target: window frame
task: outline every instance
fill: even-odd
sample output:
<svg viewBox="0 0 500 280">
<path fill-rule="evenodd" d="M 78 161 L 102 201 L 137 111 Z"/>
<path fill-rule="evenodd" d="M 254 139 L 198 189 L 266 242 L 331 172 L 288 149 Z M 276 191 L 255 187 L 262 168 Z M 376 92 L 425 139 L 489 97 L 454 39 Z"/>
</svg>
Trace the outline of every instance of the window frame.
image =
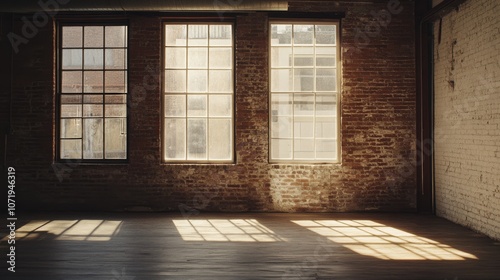
<svg viewBox="0 0 500 280">
<path fill-rule="evenodd" d="M 129 55 L 130 39 L 130 26 L 127 19 L 109 19 L 105 18 L 97 20 L 84 17 L 76 19 L 62 15 L 56 19 L 56 30 L 55 51 L 56 59 L 54 63 L 56 72 L 55 75 L 56 80 L 55 95 L 55 130 L 55 143 L 54 148 L 55 162 L 59 163 L 76 164 L 129 164 L 130 146 L 129 136 L 130 128 L 130 113 L 129 109 L 130 103 L 130 59 Z M 61 98 L 63 94 L 69 95 L 66 93 L 62 93 L 63 51 L 62 41 L 63 27 L 81 26 L 84 27 L 101 26 L 105 27 L 112 26 L 122 26 L 126 27 L 126 46 L 124 47 L 126 59 L 123 71 L 125 71 L 125 93 L 111 93 L 125 95 L 125 116 L 126 140 L 125 151 L 126 157 L 123 159 L 105 159 L 105 149 L 105 121 L 107 118 L 105 115 L 105 92 L 94 94 L 103 96 L 102 104 L 103 108 L 103 114 L 101 118 L 103 121 L 103 159 L 84 159 L 82 150 L 82 158 L 61 158 L 61 140 L 65 138 L 61 137 L 61 107 L 62 103 Z M 85 104 L 83 100 L 83 89 L 80 95 L 82 98 L 81 105 Z M 83 64 L 84 62 L 82 56 L 82 74 L 84 70 Z M 103 53 L 107 49 L 103 44 Z M 103 76 L 107 69 L 103 68 Z M 81 120 L 85 119 L 82 112 Z M 82 52 L 86 48 L 82 45 Z M 82 130 L 83 128 L 83 120 L 82 122 Z"/>
<path fill-rule="evenodd" d="M 269 56 L 268 60 L 269 78 L 268 84 L 269 90 L 268 102 L 269 106 L 268 149 L 269 164 L 342 164 L 342 144 L 341 113 L 342 79 L 341 38 L 341 23 L 340 19 L 322 18 L 315 19 L 300 17 L 295 18 L 283 17 L 279 13 L 276 18 L 270 18 L 268 24 L 268 50 Z M 272 100 L 273 94 L 277 94 L 282 93 L 272 91 L 272 43 L 272 24 L 282 24 L 295 25 L 336 25 L 335 44 L 335 53 L 336 57 L 335 62 L 336 83 L 337 86 L 335 91 L 336 95 L 336 112 L 335 116 L 336 134 L 336 159 L 316 159 L 312 160 L 306 159 L 295 159 L 294 155 L 293 144 L 296 138 L 293 134 L 293 128 L 292 131 L 292 159 L 274 159 L 272 154 L 273 150 L 272 139 L 273 141 L 272 128 Z M 314 97 L 323 92 L 313 91 Z M 316 117 L 314 114 L 313 119 L 316 124 Z M 289 45 L 293 50 L 293 43 Z M 293 97 L 296 92 L 292 90 Z M 294 118 L 295 114 L 292 113 L 291 117 Z M 323 69 L 314 67 L 311 69 Z M 316 44 L 312 46 L 316 49 Z M 317 139 L 315 135 L 312 139 Z M 302 92 L 306 94 L 311 92 Z M 294 105 L 292 102 L 292 111 Z M 292 120 L 292 126 L 294 125 Z"/>
<path fill-rule="evenodd" d="M 210 17 L 198 18 L 191 18 L 170 18 L 162 20 L 161 55 L 161 104 L 160 108 L 161 128 L 161 142 L 160 146 L 161 158 L 161 163 L 169 165 L 228 165 L 236 163 L 236 71 L 236 25 L 234 19 L 230 18 L 221 19 L 220 17 L 214 18 Z M 230 119 L 231 121 L 230 146 L 231 158 L 229 159 L 217 160 L 209 159 L 209 138 L 206 139 L 207 156 L 207 160 L 189 159 L 187 157 L 188 142 L 187 135 L 187 119 L 188 121 L 187 111 L 184 118 L 186 121 L 186 134 L 185 145 L 186 155 L 185 159 L 166 159 L 166 130 L 165 125 L 167 117 L 165 115 L 165 100 L 168 93 L 165 88 L 165 82 L 166 80 L 165 73 L 167 69 L 166 60 L 166 26 L 169 25 L 226 25 L 231 25 L 231 76 L 232 88 L 231 97 L 231 110 Z M 207 135 L 209 130 L 209 122 L 211 118 L 207 112 L 207 116 L 202 118 L 207 119 Z M 189 93 L 186 87 L 186 93 L 174 93 L 186 97 L 186 103 Z M 193 93 L 196 94 L 206 94 L 208 99 L 211 93 L 207 87 L 206 93 Z M 210 45 L 207 45 L 207 51 L 210 52 Z M 208 64 L 206 70 L 208 71 L 211 69 Z M 187 60 L 186 62 L 186 71 L 188 70 Z M 186 72 L 186 85 L 188 77 Z M 189 46 L 186 44 L 186 52 Z M 207 98 L 207 110 L 209 105 Z"/>
</svg>

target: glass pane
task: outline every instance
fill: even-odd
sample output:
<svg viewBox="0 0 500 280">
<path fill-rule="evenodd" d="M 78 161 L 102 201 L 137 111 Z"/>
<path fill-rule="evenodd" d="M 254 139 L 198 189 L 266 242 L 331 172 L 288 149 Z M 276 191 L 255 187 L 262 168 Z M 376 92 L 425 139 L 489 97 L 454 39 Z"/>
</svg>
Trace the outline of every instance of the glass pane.
<svg viewBox="0 0 500 280">
<path fill-rule="evenodd" d="M 99 118 L 100 119 L 83 119 L 84 124 L 83 137 L 83 159 L 103 159 L 103 119 Z"/>
<path fill-rule="evenodd" d="M 125 93 L 126 91 L 126 72 L 124 71 L 106 71 L 105 74 L 105 92 L 110 93 Z"/>
<path fill-rule="evenodd" d="M 82 106 L 80 105 L 61 105 L 61 117 L 82 117 Z"/>
<path fill-rule="evenodd" d="M 189 95 L 188 98 L 188 115 L 189 117 L 200 116 L 207 116 L 207 96 L 205 95 Z"/>
<path fill-rule="evenodd" d="M 127 103 L 127 96 L 123 94 L 119 94 L 115 95 L 105 95 L 105 102 L 108 104 L 123 104 Z"/>
<path fill-rule="evenodd" d="M 287 45 L 291 44 L 292 34 L 292 25 L 278 24 L 274 24 L 272 25 L 271 26 L 271 44 L 274 45 Z"/>
<path fill-rule="evenodd" d="M 105 119 L 105 159 L 126 159 L 127 133 L 126 118 L 120 118 L 118 119 Z"/>
<path fill-rule="evenodd" d="M 105 52 L 105 68 L 108 69 L 126 69 L 126 50 L 124 49 L 106 49 Z"/>
<path fill-rule="evenodd" d="M 80 49 L 63 49 L 62 52 L 62 69 L 82 69 L 82 50 Z"/>
<path fill-rule="evenodd" d="M 292 66 L 291 62 L 292 54 L 292 48 L 290 47 L 272 47 L 271 50 L 271 67 L 290 67 Z"/>
<path fill-rule="evenodd" d="M 328 95 L 323 95 L 317 94 L 316 97 L 316 115 L 319 116 L 336 116 L 336 105 L 337 99 L 336 95 L 332 94 Z"/>
<path fill-rule="evenodd" d="M 186 44 L 187 26 L 185 25 L 166 25 L 165 28 L 165 42 L 166 46 L 185 46 Z"/>
<path fill-rule="evenodd" d="M 188 160 L 203 160 L 207 159 L 207 150 L 206 143 L 207 145 L 206 132 L 206 126 L 207 124 L 205 119 L 188 119 L 188 136 L 187 140 L 188 146 Z"/>
<path fill-rule="evenodd" d="M 329 118 L 317 118 L 316 121 L 316 131 L 315 135 L 317 138 L 321 138 L 336 139 L 337 132 L 336 125 L 336 118 L 331 117 Z"/>
<path fill-rule="evenodd" d="M 65 26 L 63 27 L 62 28 L 62 47 L 65 48 L 81 48 L 82 46 L 83 31 L 83 27 L 79 26 Z"/>
<path fill-rule="evenodd" d="M 230 48 L 210 48 L 209 53 L 209 66 L 212 70 L 214 68 L 223 69 L 232 69 L 232 49 Z"/>
<path fill-rule="evenodd" d="M 314 139 L 300 139 L 294 141 L 294 158 L 296 159 L 311 160 L 315 159 L 315 143 Z"/>
<path fill-rule="evenodd" d="M 61 119 L 60 136 L 62 138 L 81 138 L 82 136 L 82 127 L 81 118 L 78 118 L 74 119 Z"/>
<path fill-rule="evenodd" d="M 336 38 L 336 26 L 334 25 L 316 25 L 316 44 L 335 44 Z"/>
<path fill-rule="evenodd" d="M 233 26 L 225 24 L 227 25 L 211 25 L 209 30 L 210 36 L 210 45 L 213 46 L 231 46 L 232 44 L 232 27 Z"/>
<path fill-rule="evenodd" d="M 313 47 L 294 47 L 294 55 L 303 56 L 312 56 L 314 53 L 315 48 Z"/>
<path fill-rule="evenodd" d="M 87 69 L 102 69 L 103 67 L 103 50 L 101 49 L 85 49 L 84 52 L 84 68 Z"/>
<path fill-rule="evenodd" d="M 85 26 L 84 29 L 84 46 L 87 47 L 96 47 L 98 48 L 103 47 L 103 33 L 104 29 L 103 26 Z"/>
<path fill-rule="evenodd" d="M 231 117 L 232 113 L 232 96 L 230 95 L 213 95 L 209 96 L 209 113 L 211 117 Z"/>
<path fill-rule="evenodd" d="M 71 139 L 73 140 L 65 139 L 61 139 L 60 144 L 61 144 L 60 149 L 60 155 L 61 159 L 81 159 L 82 157 L 82 140 L 78 139 Z"/>
<path fill-rule="evenodd" d="M 99 93 L 103 92 L 103 72 L 101 71 L 85 71 L 84 74 L 84 92 L 87 93 Z"/>
<path fill-rule="evenodd" d="M 309 67 L 313 67 L 314 65 L 314 61 L 312 56 L 295 56 L 294 59 L 294 66 L 300 67 L 298 66 Z"/>
<path fill-rule="evenodd" d="M 314 94 L 295 94 L 294 101 L 294 115 L 297 116 L 313 116 L 314 114 Z"/>
<path fill-rule="evenodd" d="M 314 30 L 314 25 L 294 25 L 294 44 L 313 44 Z"/>
<path fill-rule="evenodd" d="M 272 159 L 282 160 L 287 159 L 292 159 L 292 140 L 282 139 L 272 139 L 271 142 L 272 152 L 271 157 L 272 155 Z"/>
<path fill-rule="evenodd" d="M 165 116 L 168 117 L 182 117 L 186 116 L 186 96 L 184 95 L 166 95 L 165 98 Z"/>
<path fill-rule="evenodd" d="M 294 74 L 295 75 L 294 80 L 294 90 L 297 91 L 313 91 L 314 89 L 314 69 L 295 69 Z"/>
<path fill-rule="evenodd" d="M 207 71 L 205 70 L 188 70 L 188 92 L 207 92 Z"/>
<path fill-rule="evenodd" d="M 292 136 L 292 117 L 277 117 L 273 116 L 272 118 L 271 137 L 276 138 L 291 138 Z"/>
<path fill-rule="evenodd" d="M 314 137 L 314 119 L 311 117 L 296 117 L 294 120 L 294 137 L 299 138 L 310 138 Z"/>
<path fill-rule="evenodd" d="M 316 90 L 319 91 L 335 91 L 336 89 L 336 73 L 335 69 L 317 69 L 316 76 Z"/>
<path fill-rule="evenodd" d="M 186 49 L 184 48 L 173 48 L 169 47 L 165 49 L 165 68 L 186 68 Z"/>
<path fill-rule="evenodd" d="M 209 91 L 212 93 L 229 93 L 233 92 L 232 83 L 232 71 L 230 70 L 211 70 L 210 72 L 209 70 L 210 80 Z"/>
<path fill-rule="evenodd" d="M 231 121 L 224 119 L 214 119 L 210 121 L 209 126 L 210 130 L 209 133 L 209 156 L 211 160 L 231 160 L 231 151 L 232 147 L 231 142 L 232 136 Z"/>
<path fill-rule="evenodd" d="M 186 71 L 184 70 L 166 70 L 165 73 L 165 91 L 168 92 L 186 92 Z"/>
<path fill-rule="evenodd" d="M 118 104 L 114 105 L 105 105 L 105 113 L 106 117 L 126 117 L 127 113 L 126 105 L 124 104 Z"/>
<path fill-rule="evenodd" d="M 80 71 L 64 71 L 62 72 L 61 91 L 64 93 L 81 93 L 82 91 L 82 72 Z"/>
<path fill-rule="evenodd" d="M 89 104 L 93 103 L 96 104 L 102 104 L 103 102 L 103 97 L 100 93 L 100 95 L 94 95 L 96 94 L 90 95 L 91 94 L 86 94 L 85 96 L 84 94 L 83 102 Z"/>
<path fill-rule="evenodd" d="M 208 49 L 206 48 L 188 48 L 188 68 L 201 68 L 206 69 L 208 64 Z"/>
<path fill-rule="evenodd" d="M 317 55 L 336 55 L 336 48 L 334 47 L 324 47 L 316 46 L 315 50 Z"/>
<path fill-rule="evenodd" d="M 337 157 L 337 144 L 335 140 L 316 140 L 316 158 L 319 159 L 336 159 Z"/>
<path fill-rule="evenodd" d="M 271 105 L 272 115 L 275 116 L 290 116 L 292 113 L 292 99 L 293 95 L 291 94 L 273 94 L 271 99 L 272 99 Z"/>
<path fill-rule="evenodd" d="M 271 91 L 276 92 L 288 92 L 292 91 L 292 70 L 290 69 L 272 69 L 271 72 Z"/>
<path fill-rule="evenodd" d="M 103 115 L 103 106 L 101 105 L 94 105 L 84 104 L 83 107 L 83 116 L 86 117 L 102 117 Z"/>
<path fill-rule="evenodd" d="M 82 103 L 82 96 L 80 95 L 61 95 L 61 103 L 64 104 L 78 104 Z"/>
<path fill-rule="evenodd" d="M 208 25 L 189 25 L 188 28 L 188 45 L 191 46 L 207 46 L 208 44 Z"/>
<path fill-rule="evenodd" d="M 334 55 L 329 56 L 323 55 L 318 55 L 316 58 L 316 66 L 325 67 L 335 67 L 336 65 L 336 59 Z"/>
<path fill-rule="evenodd" d="M 126 47 L 127 45 L 127 27 L 125 26 L 106 26 L 105 29 L 105 46 L 108 47 Z"/>
<path fill-rule="evenodd" d="M 186 119 L 171 119 L 167 118 L 165 121 L 165 160 L 178 159 L 186 159 Z"/>
</svg>

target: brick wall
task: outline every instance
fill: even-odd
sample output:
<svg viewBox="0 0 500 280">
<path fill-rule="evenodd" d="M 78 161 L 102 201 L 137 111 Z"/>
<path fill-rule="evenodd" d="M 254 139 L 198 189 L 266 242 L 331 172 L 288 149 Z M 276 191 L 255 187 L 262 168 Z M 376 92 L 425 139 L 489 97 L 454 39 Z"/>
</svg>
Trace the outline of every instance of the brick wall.
<svg viewBox="0 0 500 280">
<path fill-rule="evenodd" d="M 499 78 L 500 75 L 500 39 L 499 35 L 500 21 L 498 17 L 500 10 L 500 3 L 495 0 L 466 1 L 457 11 L 453 11 L 442 19 L 441 43 L 437 41 L 439 23 L 435 23 L 435 97 L 435 181 L 437 214 L 458 223 L 490 235 L 496 239 L 500 238 L 500 87 Z"/>
<path fill-rule="evenodd" d="M 157 16 L 131 13 L 129 17 L 129 93 L 129 163 L 120 165 L 53 165 L 55 140 L 54 129 L 54 28 L 49 24 L 15 56 L 14 123 L 15 132 L 10 146 L 9 163 L 17 168 L 19 202 L 23 209 L 132 210 L 205 211 L 413 211 L 415 207 L 415 83 L 413 2 L 401 1 L 398 12 L 388 12 L 388 2 L 373 4 L 339 4 L 323 1 L 290 3 L 290 11 L 346 11 L 346 17 L 341 21 L 342 61 L 342 164 L 268 164 L 269 93 L 268 78 L 268 14 L 264 12 L 237 15 L 235 21 L 235 87 L 235 141 L 236 163 L 224 165 L 170 165 L 161 163 L 160 69 L 161 65 L 161 18 Z M 377 15 L 385 12 L 392 15 L 384 20 Z M 21 29 L 22 22 L 16 21 L 15 31 Z"/>
</svg>

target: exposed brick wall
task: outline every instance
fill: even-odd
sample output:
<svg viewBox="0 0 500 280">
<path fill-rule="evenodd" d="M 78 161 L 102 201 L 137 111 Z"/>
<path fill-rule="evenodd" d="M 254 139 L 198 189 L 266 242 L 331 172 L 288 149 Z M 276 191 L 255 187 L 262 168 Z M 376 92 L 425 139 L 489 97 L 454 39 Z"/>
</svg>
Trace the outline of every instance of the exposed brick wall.
<svg viewBox="0 0 500 280">
<path fill-rule="evenodd" d="M 346 16 L 341 22 L 343 76 L 342 111 L 342 163 L 317 165 L 291 164 L 268 164 L 269 115 L 268 14 L 264 12 L 237 15 L 235 22 L 235 143 L 236 163 L 224 165 L 171 165 L 161 163 L 161 45 L 162 25 L 160 17 L 130 13 L 129 19 L 129 93 L 129 163 L 121 165 L 85 165 L 55 166 L 65 174 L 60 182 L 52 166 L 55 140 L 53 122 L 54 109 L 53 26 L 48 26 L 15 57 L 15 133 L 9 155 L 10 163 L 18 169 L 20 200 L 24 209 L 151 210 L 165 210 L 194 212 L 193 208 L 206 211 L 413 211 L 415 207 L 415 83 L 413 2 L 400 2 L 403 9 L 400 13 L 392 15 L 390 22 L 377 33 L 372 32 L 369 41 L 360 41 L 358 29 L 363 31 L 368 23 L 381 24 L 373 14 L 387 9 L 387 3 L 371 4 L 337 4 L 325 1 L 306 6 L 302 3 L 290 3 L 290 11 L 346 11 Z"/>
<path fill-rule="evenodd" d="M 437 214 L 453 221 L 485 233 L 494 238 L 500 239 L 500 87 L 499 79 L 500 73 L 500 39 L 499 35 L 500 21 L 500 3 L 495 0 L 468 1 L 442 19 L 441 42 L 438 42 L 439 23 L 435 23 L 435 91 L 435 181 Z"/>
</svg>

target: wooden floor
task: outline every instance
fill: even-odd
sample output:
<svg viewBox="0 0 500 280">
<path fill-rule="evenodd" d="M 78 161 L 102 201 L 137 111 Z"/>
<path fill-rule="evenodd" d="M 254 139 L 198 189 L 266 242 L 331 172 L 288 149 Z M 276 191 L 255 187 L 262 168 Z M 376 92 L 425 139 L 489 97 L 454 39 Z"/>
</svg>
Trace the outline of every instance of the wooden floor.
<svg viewBox="0 0 500 280">
<path fill-rule="evenodd" d="M 63 279 L 149 280 L 162 279 L 442 279 L 458 280 L 467 279 L 500 279 L 500 243 L 438 217 L 412 214 L 284 214 L 280 213 L 208 214 L 191 212 L 186 214 L 144 213 L 123 214 L 111 213 L 65 213 L 21 214 L 16 223 L 15 273 L 8 272 L 7 255 L 8 249 L 5 226 L 2 230 L 0 279 L 52 280 Z"/>
</svg>

